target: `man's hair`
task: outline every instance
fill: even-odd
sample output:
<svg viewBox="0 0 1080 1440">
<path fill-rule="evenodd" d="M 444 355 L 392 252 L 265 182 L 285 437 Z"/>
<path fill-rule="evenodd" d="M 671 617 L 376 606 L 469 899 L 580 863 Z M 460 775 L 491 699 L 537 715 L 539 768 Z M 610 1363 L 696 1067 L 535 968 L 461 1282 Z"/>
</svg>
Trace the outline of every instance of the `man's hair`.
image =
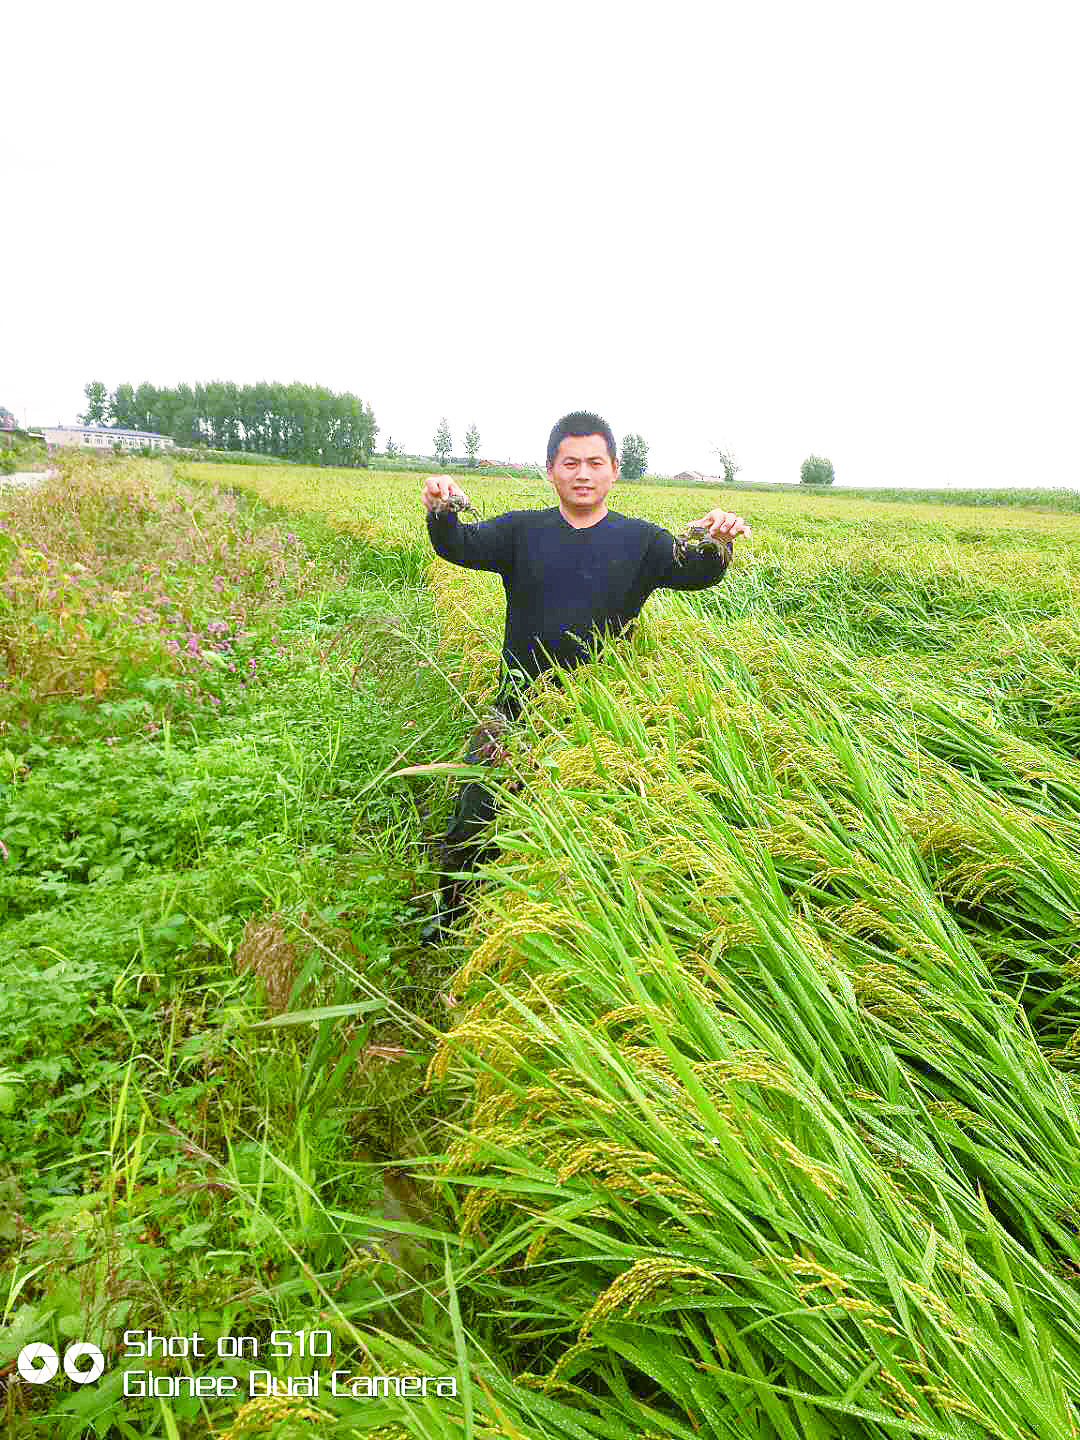
<svg viewBox="0 0 1080 1440">
<path fill-rule="evenodd" d="M 587 412 L 574 412 L 561 418 L 554 427 L 549 438 L 547 450 L 547 466 L 553 467 L 562 440 L 568 436 L 577 438 L 599 434 L 605 439 L 608 451 L 613 464 L 617 463 L 617 450 L 615 438 L 609 425 L 598 415 Z"/>
</svg>

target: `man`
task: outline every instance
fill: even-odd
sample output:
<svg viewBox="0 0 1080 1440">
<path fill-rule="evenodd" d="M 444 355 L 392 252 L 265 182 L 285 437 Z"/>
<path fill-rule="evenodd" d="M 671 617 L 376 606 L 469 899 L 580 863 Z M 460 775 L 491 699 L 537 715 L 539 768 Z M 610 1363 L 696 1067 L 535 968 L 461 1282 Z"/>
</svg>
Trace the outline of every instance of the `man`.
<svg viewBox="0 0 1080 1440">
<path fill-rule="evenodd" d="M 673 559 L 673 535 L 648 521 L 607 511 L 606 498 L 619 473 L 615 439 L 608 424 L 596 414 L 577 412 L 563 417 L 550 432 L 546 473 L 559 499 L 558 507 L 537 511 L 511 511 L 485 523 L 461 525 L 452 510 L 436 515 L 433 508 L 455 495 L 468 499 L 450 476 L 429 476 L 422 490 L 430 540 L 438 556 L 467 568 L 494 571 L 501 575 L 507 602 L 500 686 L 494 700 L 496 719 L 516 720 L 528 682 L 552 667 L 571 668 L 595 653 L 605 636 L 627 631 L 654 589 L 701 590 L 719 582 L 730 563 L 734 537 L 752 534 L 740 516 L 715 508 L 702 518 L 713 538 L 727 541 L 716 555 L 691 551 L 681 565 Z M 441 853 L 440 914 L 422 932 L 423 939 L 436 942 L 462 911 L 461 882 L 451 872 L 469 872 L 490 855 L 477 849 L 477 834 L 493 816 L 493 796 L 483 784 L 473 781 L 462 786 Z M 481 726 L 471 736 L 465 763 L 489 762 L 498 752 L 497 734 Z"/>
</svg>

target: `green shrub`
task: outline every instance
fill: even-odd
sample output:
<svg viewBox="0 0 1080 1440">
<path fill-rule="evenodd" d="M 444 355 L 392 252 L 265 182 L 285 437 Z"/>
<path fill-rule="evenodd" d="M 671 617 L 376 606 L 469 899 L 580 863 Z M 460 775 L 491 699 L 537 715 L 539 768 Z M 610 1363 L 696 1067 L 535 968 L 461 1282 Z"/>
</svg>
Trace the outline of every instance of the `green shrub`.
<svg viewBox="0 0 1080 1440">
<path fill-rule="evenodd" d="M 15 473 L 17 466 L 17 462 L 16 457 L 13 451 L 8 449 L 4 449 L 0 451 L 0 474 L 10 474 Z"/>
</svg>

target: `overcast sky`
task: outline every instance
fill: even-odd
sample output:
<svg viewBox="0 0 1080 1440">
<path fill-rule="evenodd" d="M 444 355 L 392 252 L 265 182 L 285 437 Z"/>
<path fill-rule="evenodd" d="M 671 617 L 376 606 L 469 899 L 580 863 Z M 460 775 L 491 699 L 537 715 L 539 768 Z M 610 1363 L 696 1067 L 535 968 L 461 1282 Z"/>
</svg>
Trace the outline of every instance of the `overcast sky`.
<svg viewBox="0 0 1080 1440">
<path fill-rule="evenodd" d="M 85 383 L 298 380 L 358 394 L 373 407 L 380 437 L 428 454 L 440 415 L 448 415 L 456 454 L 474 420 L 487 458 L 541 460 L 552 423 L 569 409 L 589 408 L 648 441 L 652 471 L 719 470 L 712 445 L 731 447 L 747 480 L 794 481 L 811 451 L 832 458 L 839 484 L 1080 484 L 1077 149 L 1080 97 L 1074 71 L 1080 10 L 1070 3 L 776 3 L 628 5 L 611 3 L 305 4 L 38 4 L 10 7 L 5 26 L 0 402 L 33 424 L 76 421 Z"/>
</svg>

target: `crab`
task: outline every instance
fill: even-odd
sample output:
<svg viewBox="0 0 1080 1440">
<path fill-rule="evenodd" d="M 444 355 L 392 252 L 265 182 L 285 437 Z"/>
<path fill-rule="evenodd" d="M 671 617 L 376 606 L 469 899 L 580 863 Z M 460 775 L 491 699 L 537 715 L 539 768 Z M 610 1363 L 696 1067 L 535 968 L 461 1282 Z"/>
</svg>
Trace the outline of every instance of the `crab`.
<svg viewBox="0 0 1080 1440">
<path fill-rule="evenodd" d="M 709 524 L 705 522 L 690 523 L 682 534 L 673 539 L 673 560 L 678 565 L 682 565 L 690 551 L 720 553 L 720 542 L 711 536 Z"/>
<path fill-rule="evenodd" d="M 432 507 L 431 513 L 438 516 L 448 513 L 458 514 L 464 512 L 477 513 L 475 507 L 463 496 L 459 494 L 454 494 L 444 501 L 438 501 Z"/>
<path fill-rule="evenodd" d="M 510 728 L 510 722 L 508 716 L 498 708 L 490 707 L 482 715 L 480 723 L 473 732 L 470 743 L 475 746 L 479 744 L 479 759 L 499 765 L 505 760 L 509 753 L 504 742 Z"/>
</svg>

